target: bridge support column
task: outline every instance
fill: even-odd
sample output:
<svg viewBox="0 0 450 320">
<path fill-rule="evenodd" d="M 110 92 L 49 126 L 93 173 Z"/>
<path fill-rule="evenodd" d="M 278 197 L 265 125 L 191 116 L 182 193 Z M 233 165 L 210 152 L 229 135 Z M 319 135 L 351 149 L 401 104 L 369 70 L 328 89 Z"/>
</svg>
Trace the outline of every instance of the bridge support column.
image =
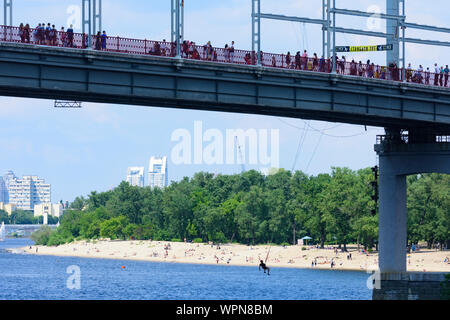
<svg viewBox="0 0 450 320">
<path fill-rule="evenodd" d="M 439 137 L 435 134 L 430 136 L 428 135 L 418 134 L 419 130 L 410 130 L 408 136 L 401 136 L 399 132 L 387 130 L 387 137 L 374 147 L 379 156 L 380 177 L 379 186 L 380 203 L 379 212 L 379 268 L 381 281 L 379 290 L 374 290 L 374 298 L 381 299 L 388 297 L 395 299 L 405 299 L 404 292 L 408 292 L 410 278 L 407 272 L 406 250 L 407 244 L 407 209 L 406 202 L 407 198 L 406 179 L 408 175 L 424 173 L 443 173 L 450 174 L 450 142 L 447 137 L 445 143 L 438 143 Z M 419 279 L 425 279 L 422 284 L 424 288 L 429 286 L 429 278 L 415 276 L 414 281 L 414 287 L 421 287 Z M 401 291 L 403 295 L 395 295 Z"/>
<path fill-rule="evenodd" d="M 392 161 L 392 157 L 380 157 L 380 171 L 379 192 L 380 198 L 379 221 L 379 249 L 380 253 L 379 260 L 379 267 L 381 272 L 406 272 L 406 251 L 407 239 L 406 220 L 407 216 L 406 201 L 406 175 L 401 175 L 395 174 L 401 171 L 401 168 L 397 167 L 400 163 Z"/>
</svg>

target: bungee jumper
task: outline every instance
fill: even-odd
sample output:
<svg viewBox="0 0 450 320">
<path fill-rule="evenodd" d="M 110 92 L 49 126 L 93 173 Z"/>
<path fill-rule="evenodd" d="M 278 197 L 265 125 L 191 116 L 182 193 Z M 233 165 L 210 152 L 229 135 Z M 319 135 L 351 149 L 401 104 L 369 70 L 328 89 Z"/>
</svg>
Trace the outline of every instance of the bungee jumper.
<svg viewBox="0 0 450 320">
<path fill-rule="evenodd" d="M 262 268 L 264 272 L 265 274 L 267 269 L 267 275 L 270 275 L 270 268 L 266 266 L 266 263 L 268 259 L 270 253 L 271 245 L 270 245 L 266 258 L 265 262 L 262 261 L 264 260 L 260 260 L 260 263 L 258 269 L 260 272 L 261 268 Z"/>
<path fill-rule="evenodd" d="M 265 271 L 264 272 L 265 274 L 267 269 L 267 272 L 268 270 L 267 275 L 270 275 L 270 268 L 266 266 L 266 264 L 262 261 L 264 260 L 260 260 L 260 263 L 258 269 L 260 272 L 261 268 Z"/>
</svg>

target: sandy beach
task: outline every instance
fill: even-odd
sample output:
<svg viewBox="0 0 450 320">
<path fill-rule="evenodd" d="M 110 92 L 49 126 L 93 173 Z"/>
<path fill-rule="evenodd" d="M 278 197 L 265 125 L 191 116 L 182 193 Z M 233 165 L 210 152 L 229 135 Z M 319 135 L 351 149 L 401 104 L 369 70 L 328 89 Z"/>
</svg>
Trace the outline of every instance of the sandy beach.
<svg viewBox="0 0 450 320">
<path fill-rule="evenodd" d="M 99 240 L 97 241 L 80 241 L 55 247 L 36 246 L 20 248 L 26 253 L 42 255 L 65 256 L 91 258 L 101 258 L 125 260 L 135 260 L 161 262 L 207 264 L 216 265 L 251 266 L 257 267 L 260 260 L 267 260 L 267 265 L 271 268 L 283 267 L 366 271 L 378 269 L 378 253 L 369 254 L 358 251 L 356 246 L 348 246 L 349 252 L 336 251 L 332 246 L 324 249 L 320 249 L 310 246 L 271 246 L 267 245 L 249 246 L 237 244 L 223 244 L 219 245 L 153 241 L 121 241 Z M 408 271 L 426 272 L 450 272 L 450 251 L 440 251 L 422 249 L 407 255 L 407 265 Z M 335 267 L 331 268 L 332 259 Z"/>
</svg>

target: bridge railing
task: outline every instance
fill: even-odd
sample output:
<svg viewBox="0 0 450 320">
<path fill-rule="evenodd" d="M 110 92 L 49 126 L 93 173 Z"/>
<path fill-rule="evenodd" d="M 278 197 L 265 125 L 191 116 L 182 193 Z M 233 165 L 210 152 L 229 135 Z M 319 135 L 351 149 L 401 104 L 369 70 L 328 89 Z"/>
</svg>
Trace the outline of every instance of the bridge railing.
<svg viewBox="0 0 450 320">
<path fill-rule="evenodd" d="M 416 135 L 402 134 L 396 137 L 388 136 L 390 135 L 377 135 L 376 140 L 378 145 L 388 143 L 392 143 L 396 144 L 400 143 L 402 144 L 417 143 L 450 143 L 450 136 L 437 133 L 425 132 L 426 133 L 421 132 L 420 135 Z"/>
<path fill-rule="evenodd" d="M 51 46 L 80 48 L 84 49 L 89 48 L 112 52 L 116 52 L 143 55 L 148 55 L 174 57 L 176 49 L 173 43 L 120 37 L 106 37 L 105 42 L 95 36 L 91 37 L 91 43 L 89 43 L 87 35 L 80 33 L 73 33 L 73 39 L 67 32 L 57 31 L 50 38 L 48 33 L 40 31 L 35 28 L 30 28 L 28 33 L 18 27 L 0 26 L 0 41 Z M 188 45 L 183 44 L 181 52 L 182 58 L 215 62 L 248 65 L 256 65 L 256 52 L 236 49 L 232 52 L 228 49 L 196 45 L 192 43 Z M 303 58 L 292 55 L 261 52 L 261 63 L 264 67 L 268 67 L 329 73 L 332 71 L 332 64 L 330 60 L 313 57 Z M 369 65 L 340 59 L 337 63 L 336 70 L 337 74 L 352 76 L 399 81 L 403 81 L 403 70 L 399 68 L 393 68 L 371 64 Z M 430 72 L 419 72 L 415 70 L 406 70 L 406 82 L 432 86 L 449 87 L 449 75 L 442 73 L 437 74 Z"/>
</svg>

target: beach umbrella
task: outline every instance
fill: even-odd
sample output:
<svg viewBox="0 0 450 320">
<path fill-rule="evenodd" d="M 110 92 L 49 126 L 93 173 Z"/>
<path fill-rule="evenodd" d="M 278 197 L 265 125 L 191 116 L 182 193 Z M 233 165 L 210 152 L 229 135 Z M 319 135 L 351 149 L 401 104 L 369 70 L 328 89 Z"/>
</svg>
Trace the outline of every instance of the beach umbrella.
<svg viewBox="0 0 450 320">
<path fill-rule="evenodd" d="M 306 237 L 300 238 L 305 241 L 306 240 L 307 241 L 308 240 L 312 240 L 312 238 L 308 236 L 304 236 Z M 307 243 L 306 241 L 305 243 Z"/>
</svg>

